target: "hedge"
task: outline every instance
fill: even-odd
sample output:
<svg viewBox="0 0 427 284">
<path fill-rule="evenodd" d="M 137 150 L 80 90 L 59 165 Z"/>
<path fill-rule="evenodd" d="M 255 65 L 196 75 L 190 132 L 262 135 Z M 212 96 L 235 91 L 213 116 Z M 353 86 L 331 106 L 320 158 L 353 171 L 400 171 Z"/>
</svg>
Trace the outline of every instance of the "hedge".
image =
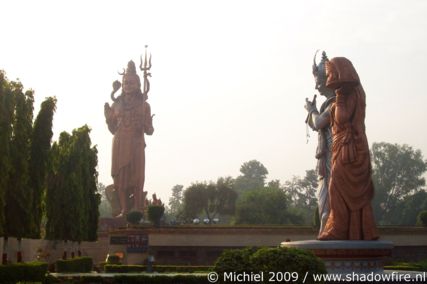
<svg viewBox="0 0 427 284">
<path fill-rule="evenodd" d="M 48 264 L 43 262 L 29 262 L 27 263 L 18 263 L 14 264 L 0 265 L 0 275 L 1 283 L 6 283 L 27 282 L 43 282 L 45 279 L 48 267 Z"/>
<path fill-rule="evenodd" d="M 207 266 L 184 266 L 162 265 L 153 265 L 153 271 L 162 273 L 163 272 L 178 272 L 185 273 L 202 272 L 211 271 L 213 267 Z M 122 265 L 106 264 L 104 267 L 104 271 L 107 273 L 126 273 L 143 272 L 147 272 L 147 265 Z"/>
<path fill-rule="evenodd" d="M 141 284 L 139 283 L 150 284 L 174 284 L 178 283 L 193 284 L 198 284 L 211 283 L 207 279 L 207 274 L 194 274 L 190 275 L 174 274 L 147 274 L 143 275 L 138 275 L 134 276 L 122 275 L 124 276 L 119 275 L 114 277 L 113 283 L 125 283 L 129 284 L 136 283 Z"/>
<path fill-rule="evenodd" d="M 80 257 L 76 258 L 67 260 L 57 260 L 55 265 L 56 271 L 57 272 L 82 272 L 80 273 L 86 272 L 90 272 L 92 271 L 93 263 L 92 258 L 88 257 Z"/>
<path fill-rule="evenodd" d="M 184 283 L 186 284 L 211 283 L 207 281 L 207 273 L 203 274 L 150 274 L 128 275 L 116 275 L 112 277 L 108 277 L 103 278 L 100 276 L 95 275 L 91 276 L 67 276 L 66 278 L 58 276 L 57 277 L 51 276 L 49 278 L 45 283 L 66 283 L 81 284 L 86 283 L 109 283 L 114 284 L 123 283 L 130 284 L 134 283 L 155 284 L 171 284 Z"/>
<path fill-rule="evenodd" d="M 256 272 L 264 272 L 264 275 L 269 275 L 269 272 L 280 272 L 292 276 L 291 283 L 304 283 L 308 284 L 315 283 L 312 274 L 327 274 L 326 269 L 322 260 L 309 251 L 295 248 L 279 248 L 261 248 L 257 250 L 249 248 L 238 250 L 227 250 L 222 253 L 215 263 L 214 269 L 220 276 L 220 282 L 222 282 L 221 276 L 225 272 L 247 273 Z M 268 284 L 269 278 L 264 276 L 264 281 Z M 302 278 L 308 272 L 307 280 Z M 273 279 L 276 281 L 282 281 L 279 279 Z"/>
<path fill-rule="evenodd" d="M 413 262 L 395 262 L 389 265 L 384 266 L 384 269 L 389 270 L 395 270 L 414 271 L 426 271 L 427 273 L 427 260 L 423 260 L 425 261 Z"/>
</svg>

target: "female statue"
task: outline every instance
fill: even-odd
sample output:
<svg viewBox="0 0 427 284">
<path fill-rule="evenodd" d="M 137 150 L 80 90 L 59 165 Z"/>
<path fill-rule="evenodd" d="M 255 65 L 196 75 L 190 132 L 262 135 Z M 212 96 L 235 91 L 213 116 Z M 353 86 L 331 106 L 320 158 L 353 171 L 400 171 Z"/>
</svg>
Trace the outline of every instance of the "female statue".
<svg viewBox="0 0 427 284">
<path fill-rule="evenodd" d="M 373 183 L 371 177 L 371 168 L 369 148 L 365 130 L 365 94 L 356 71 L 351 62 L 343 57 L 338 57 L 326 62 L 326 87 L 335 91 L 336 99 L 331 108 L 332 146 L 331 176 L 329 182 L 330 213 L 323 232 L 319 235 L 318 240 L 373 240 L 378 239 L 371 203 L 374 193 Z"/>
</svg>

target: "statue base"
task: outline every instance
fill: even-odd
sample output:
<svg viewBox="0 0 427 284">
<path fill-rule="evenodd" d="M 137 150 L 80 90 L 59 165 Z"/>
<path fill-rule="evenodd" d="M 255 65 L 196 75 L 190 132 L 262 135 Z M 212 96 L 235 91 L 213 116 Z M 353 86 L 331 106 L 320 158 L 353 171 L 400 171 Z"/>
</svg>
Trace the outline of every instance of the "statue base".
<svg viewBox="0 0 427 284">
<path fill-rule="evenodd" d="M 312 251 L 315 255 L 323 260 L 325 264 L 328 273 L 338 274 L 357 273 L 384 273 L 384 261 L 392 256 L 393 243 L 389 241 L 353 241 L 333 240 L 329 241 L 309 240 L 307 241 L 282 242 L 281 247 L 305 249 Z"/>
</svg>

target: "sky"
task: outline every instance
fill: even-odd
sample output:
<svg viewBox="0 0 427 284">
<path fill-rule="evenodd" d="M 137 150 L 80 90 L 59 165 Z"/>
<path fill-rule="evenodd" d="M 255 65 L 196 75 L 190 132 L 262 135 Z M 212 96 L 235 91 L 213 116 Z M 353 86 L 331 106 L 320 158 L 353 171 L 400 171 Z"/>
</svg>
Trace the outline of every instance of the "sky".
<svg viewBox="0 0 427 284">
<path fill-rule="evenodd" d="M 380 142 L 407 144 L 427 154 L 426 108 L 427 104 L 426 76 L 427 72 L 427 1 L 419 0 L 397 1 L 347 1 L 337 0 L 315 1 L 195 1 L 17 1 L 1 0 L 0 66 L 10 80 L 20 79 L 26 89 L 35 89 L 35 112 L 46 96 L 57 96 L 58 102 L 54 122 L 54 141 L 62 131 L 70 131 L 85 124 L 90 125 L 92 142 L 97 145 L 99 181 L 107 185 L 113 183 L 110 174 L 112 136 L 105 123 L 103 108 L 105 102 L 111 103 L 112 81 L 121 79 L 117 72 L 123 70 L 129 60 L 139 61 L 146 44 L 152 55 L 151 88 L 148 101 L 154 114 L 154 135 L 146 137 L 146 190 L 150 196 L 155 192 L 166 204 L 175 184 L 187 186 L 196 181 L 214 181 L 219 177 L 239 175 L 240 165 L 255 158 L 269 170 L 268 180 L 279 179 L 282 183 L 294 176 L 304 176 L 306 170 L 314 169 L 317 134 L 312 132 L 307 144 L 304 101 L 316 94 L 311 68 L 316 49 L 325 50 L 329 57 L 345 56 L 352 61 L 360 77 L 367 96 L 366 129 L 369 143 Z M 318 106 L 324 100 L 318 97 Z"/>
</svg>

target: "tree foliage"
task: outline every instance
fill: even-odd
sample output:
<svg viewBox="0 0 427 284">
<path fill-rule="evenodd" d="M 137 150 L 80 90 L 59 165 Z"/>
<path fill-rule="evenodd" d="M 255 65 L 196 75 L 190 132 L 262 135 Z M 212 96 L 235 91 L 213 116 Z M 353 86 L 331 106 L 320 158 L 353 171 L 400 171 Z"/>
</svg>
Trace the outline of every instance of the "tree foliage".
<svg viewBox="0 0 427 284">
<path fill-rule="evenodd" d="M 169 199 L 169 208 L 168 213 L 171 217 L 175 219 L 179 219 L 180 212 L 182 211 L 183 199 L 183 190 L 184 186 L 182 185 L 176 185 L 171 189 L 172 193 L 171 197 Z"/>
<path fill-rule="evenodd" d="M 46 238 L 51 239 L 69 241 L 93 241 L 97 238 L 96 234 L 99 215 L 98 207 L 100 203 L 100 195 L 97 191 L 97 152 L 96 147 L 92 147 L 89 135 L 90 129 L 86 125 L 73 131 L 72 135 L 65 132 L 61 133 L 58 144 L 55 142 L 52 148 L 52 168 L 49 174 L 49 181 L 46 196 L 47 201 L 46 208 L 47 217 L 46 232 Z M 73 215 L 73 219 L 68 217 Z"/>
<path fill-rule="evenodd" d="M 40 238 L 41 221 L 43 212 L 43 197 L 45 192 L 46 184 L 47 169 L 49 165 L 49 158 L 51 146 L 51 141 L 53 134 L 52 129 L 53 117 L 56 107 L 56 98 L 49 97 L 41 103 L 41 108 L 35 120 L 32 132 L 31 145 L 31 152 L 29 164 L 30 172 L 30 185 L 32 189 L 32 206 L 31 204 L 32 219 L 31 236 L 34 238 Z"/>
<path fill-rule="evenodd" d="M 4 199 L 6 191 L 8 187 L 8 183 L 10 172 L 12 167 L 11 163 L 12 163 L 10 155 L 11 149 L 12 125 L 14 116 L 15 102 L 13 94 L 10 88 L 10 84 L 6 77 L 4 72 L 0 70 L 0 174 L 0 208 L 4 208 L 5 204 L 5 200 Z M 0 210 L 0 234 L 4 235 L 5 218 L 3 210 Z"/>
<path fill-rule="evenodd" d="M 15 105 L 14 116 L 12 122 L 12 132 L 10 148 L 9 152 L 11 165 L 5 195 L 5 216 L 6 220 L 5 227 L 5 236 L 10 236 L 18 238 L 30 237 L 32 194 L 29 181 L 29 158 L 30 154 L 33 111 L 33 105 L 34 99 L 32 91 L 23 92 L 23 85 L 19 82 L 10 82 L 10 89 L 14 97 Z"/>
<path fill-rule="evenodd" d="M 300 224 L 304 221 L 301 215 L 297 214 L 291 210 L 290 205 L 291 201 L 289 197 L 283 190 L 275 188 L 263 188 L 245 192 L 237 203 L 235 220 L 236 224 Z"/>
<path fill-rule="evenodd" d="M 259 189 L 264 187 L 266 178 L 268 174 L 268 171 L 264 165 L 260 162 L 256 160 L 252 160 L 242 164 L 240 168 L 241 175 L 237 177 L 235 181 L 234 188 L 239 194 L 243 192 L 248 190 Z"/>
<path fill-rule="evenodd" d="M 106 187 L 103 183 L 99 182 L 97 185 L 97 190 L 100 195 L 101 199 L 100 198 L 99 212 L 99 216 L 101 217 L 110 218 L 112 215 L 112 207 L 110 203 L 107 198 L 106 191 L 105 192 Z"/>
<path fill-rule="evenodd" d="M 40 234 L 40 222 L 42 214 L 42 196 L 46 178 L 46 169 L 48 165 L 48 159 L 52 134 L 52 122 L 56 99 L 48 98 L 43 102 L 39 113 L 33 125 L 33 111 L 34 95 L 32 90 L 23 91 L 23 85 L 18 81 L 9 81 L 5 76 L 4 72 L 0 71 L 0 173 L 0 224 L 0 231 L 3 235 L 20 238 L 25 237 L 39 238 Z"/>
<path fill-rule="evenodd" d="M 183 210 L 186 217 L 191 219 L 197 217 L 199 213 L 204 213 L 209 220 L 211 221 L 220 214 L 233 214 L 237 197 L 236 193 L 232 188 L 231 178 L 219 178 L 216 184 L 212 182 L 208 183 L 204 182 L 194 183 L 184 191 L 184 203 Z"/>
<path fill-rule="evenodd" d="M 422 226 L 427 227 L 427 210 L 424 210 L 420 212 L 417 217 L 417 225 L 421 225 Z"/>
<path fill-rule="evenodd" d="M 424 159 L 420 150 L 416 150 L 406 144 L 402 145 L 386 143 L 373 143 L 372 150 L 373 180 L 375 187 L 375 196 L 373 205 L 377 220 L 383 224 L 395 224 L 397 220 L 394 220 L 399 214 L 401 208 L 399 208 L 404 199 L 419 192 L 425 184 L 425 180 L 423 176 L 427 168 L 427 163 Z"/>
<path fill-rule="evenodd" d="M 316 191 L 318 186 L 317 175 L 315 170 L 307 170 L 306 174 L 303 178 L 295 176 L 290 180 L 285 182 L 285 184 L 281 187 L 284 192 L 289 196 L 290 200 L 290 206 L 295 212 L 299 212 L 304 218 L 304 222 L 306 225 L 310 225 L 314 217 L 313 215 L 316 211 L 317 206 L 317 202 Z"/>
</svg>

